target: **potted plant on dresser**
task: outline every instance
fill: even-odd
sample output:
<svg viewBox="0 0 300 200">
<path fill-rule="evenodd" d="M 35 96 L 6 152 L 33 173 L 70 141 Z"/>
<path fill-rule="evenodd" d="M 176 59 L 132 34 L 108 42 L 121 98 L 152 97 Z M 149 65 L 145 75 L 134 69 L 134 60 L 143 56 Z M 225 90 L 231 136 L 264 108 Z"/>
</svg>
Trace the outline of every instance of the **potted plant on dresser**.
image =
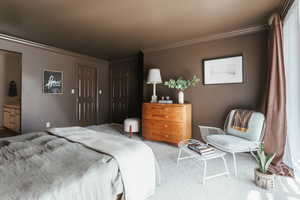
<svg viewBox="0 0 300 200">
<path fill-rule="evenodd" d="M 257 162 L 258 166 L 259 167 L 255 169 L 255 181 L 256 185 L 262 188 L 267 189 L 273 189 L 275 185 L 275 175 L 269 172 L 268 170 L 271 163 L 275 156 L 275 153 L 271 155 L 266 154 L 264 150 L 264 145 L 262 144 L 260 144 L 259 148 L 256 155 L 253 154 Z"/>
<path fill-rule="evenodd" d="M 171 79 L 170 80 L 165 82 L 164 85 L 168 86 L 169 88 L 173 88 L 178 90 L 178 103 L 180 104 L 184 104 L 184 91 L 191 86 L 196 86 L 200 79 L 198 78 L 194 75 L 192 79 L 190 80 L 185 80 L 181 77 L 180 76 L 177 80 Z"/>
</svg>

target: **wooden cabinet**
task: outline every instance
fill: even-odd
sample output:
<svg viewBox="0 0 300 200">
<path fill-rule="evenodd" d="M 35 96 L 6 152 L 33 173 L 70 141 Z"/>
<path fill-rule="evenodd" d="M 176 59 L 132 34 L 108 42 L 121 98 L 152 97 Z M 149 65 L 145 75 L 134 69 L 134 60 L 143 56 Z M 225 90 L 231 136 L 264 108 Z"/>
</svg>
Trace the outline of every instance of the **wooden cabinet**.
<svg viewBox="0 0 300 200">
<path fill-rule="evenodd" d="M 20 105 L 13 105 L 8 104 L 4 105 L 4 110 L 3 125 L 4 127 L 9 129 L 18 133 L 20 133 Z"/>
<path fill-rule="evenodd" d="M 169 104 L 147 103 L 143 103 L 143 109 L 142 113 L 143 117 L 142 124 L 142 132 L 145 139 L 158 141 L 162 141 L 171 143 L 176 144 L 182 140 L 191 138 L 191 104 Z"/>
</svg>

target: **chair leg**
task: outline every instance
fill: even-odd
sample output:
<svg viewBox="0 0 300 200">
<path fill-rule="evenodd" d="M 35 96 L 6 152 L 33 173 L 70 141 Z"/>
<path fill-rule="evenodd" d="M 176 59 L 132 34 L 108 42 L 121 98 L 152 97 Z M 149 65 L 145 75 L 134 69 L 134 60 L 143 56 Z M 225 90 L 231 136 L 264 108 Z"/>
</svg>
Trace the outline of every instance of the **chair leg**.
<svg viewBox="0 0 300 200">
<path fill-rule="evenodd" d="M 181 156 L 181 149 L 179 147 L 178 153 L 177 160 L 177 164 L 178 166 Z"/>
<path fill-rule="evenodd" d="M 207 164 L 206 160 L 203 161 L 204 167 L 203 171 L 202 184 L 205 184 L 206 177 L 207 171 L 206 173 L 207 169 Z"/>
<path fill-rule="evenodd" d="M 235 153 L 232 153 L 233 157 L 234 171 L 234 175 L 237 176 L 237 168 L 236 157 Z"/>
<path fill-rule="evenodd" d="M 230 175 L 227 164 L 226 159 L 225 160 L 224 155 L 222 158 L 226 172 L 228 177 L 230 176 Z"/>
</svg>

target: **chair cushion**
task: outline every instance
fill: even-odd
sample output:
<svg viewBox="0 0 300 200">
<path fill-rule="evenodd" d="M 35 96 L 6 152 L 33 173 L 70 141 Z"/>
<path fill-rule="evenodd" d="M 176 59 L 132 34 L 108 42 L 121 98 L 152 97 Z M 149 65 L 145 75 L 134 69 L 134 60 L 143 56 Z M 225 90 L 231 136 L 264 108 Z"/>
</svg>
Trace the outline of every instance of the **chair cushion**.
<svg viewBox="0 0 300 200">
<path fill-rule="evenodd" d="M 250 141 L 246 139 L 230 135 L 226 134 L 215 134 L 211 135 L 208 135 L 207 138 L 207 142 L 212 145 L 222 150 L 228 151 L 231 152 L 246 152 L 250 151 L 249 148 L 251 149 L 255 149 L 257 147 L 257 143 L 255 142 Z"/>
<path fill-rule="evenodd" d="M 253 112 L 249 121 L 248 128 L 249 129 L 245 132 L 240 131 L 235 129 L 231 127 L 231 125 L 233 118 L 235 110 L 232 110 L 229 114 L 229 118 L 228 123 L 226 129 L 227 129 L 226 132 L 231 135 L 236 136 L 243 138 L 244 138 L 250 141 L 257 142 L 260 140 L 264 124 L 265 118 L 263 114 L 258 112 Z"/>
</svg>

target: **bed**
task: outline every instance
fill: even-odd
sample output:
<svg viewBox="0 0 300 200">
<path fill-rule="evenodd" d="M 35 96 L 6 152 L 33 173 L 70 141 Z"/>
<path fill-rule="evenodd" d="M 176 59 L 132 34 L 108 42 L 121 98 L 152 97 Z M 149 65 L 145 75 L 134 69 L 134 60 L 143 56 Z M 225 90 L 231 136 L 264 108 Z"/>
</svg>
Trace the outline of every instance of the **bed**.
<svg viewBox="0 0 300 200">
<path fill-rule="evenodd" d="M 141 141 L 131 140 L 123 136 L 109 133 L 111 126 L 96 126 L 88 128 L 74 127 L 51 129 L 46 132 L 38 132 L 26 134 L 20 136 L 2 139 L 0 141 L 0 199 L 11 200 L 21 199 L 24 200 L 61 200 L 65 199 L 80 200 L 114 200 L 121 197 L 126 200 L 142 200 L 154 194 L 157 180 L 157 165 L 155 165 L 155 158 L 151 149 Z M 144 159 L 146 155 L 148 159 Z"/>
</svg>

